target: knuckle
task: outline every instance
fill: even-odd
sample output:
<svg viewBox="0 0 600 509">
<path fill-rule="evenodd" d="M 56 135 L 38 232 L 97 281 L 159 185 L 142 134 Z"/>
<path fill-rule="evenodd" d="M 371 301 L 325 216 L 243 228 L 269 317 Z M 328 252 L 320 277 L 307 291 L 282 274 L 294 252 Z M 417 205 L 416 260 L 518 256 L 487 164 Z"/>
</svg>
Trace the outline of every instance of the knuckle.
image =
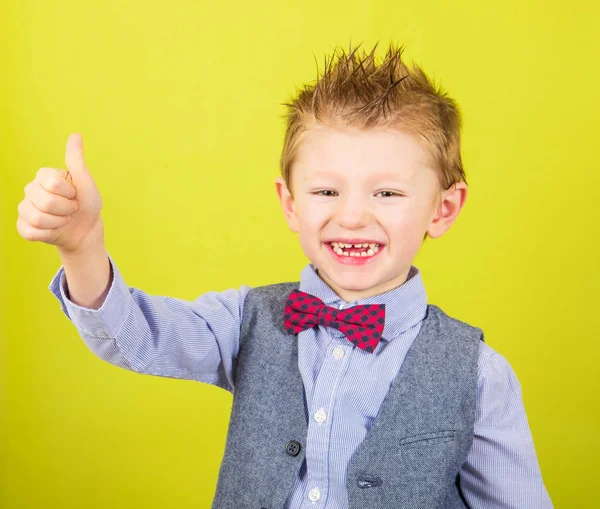
<svg viewBox="0 0 600 509">
<path fill-rule="evenodd" d="M 41 227 L 42 225 L 43 218 L 43 214 L 40 210 L 36 209 L 31 212 L 30 216 L 29 221 L 33 226 L 37 227 Z"/>
<path fill-rule="evenodd" d="M 20 235 L 24 238 L 28 240 L 33 240 L 33 231 L 31 227 L 27 222 L 23 221 L 20 222 L 20 227 L 18 227 Z"/>
<path fill-rule="evenodd" d="M 19 216 L 17 219 L 16 224 L 16 228 L 18 233 L 23 237 L 24 237 L 23 231 L 22 228 L 22 218 Z"/>
<path fill-rule="evenodd" d="M 19 204 L 18 209 L 19 215 L 22 219 L 26 221 L 29 215 L 30 209 L 32 208 L 32 204 L 24 200 Z"/>
<path fill-rule="evenodd" d="M 38 241 L 42 239 L 41 232 L 36 228 L 32 226 L 29 226 L 29 232 L 28 239 L 32 241 Z"/>
<path fill-rule="evenodd" d="M 24 199 L 23 201 L 22 201 L 18 204 L 17 209 L 18 213 L 18 217 L 22 219 L 23 220 L 25 220 L 28 214 L 28 210 L 30 206 Z"/>
<path fill-rule="evenodd" d="M 45 167 L 42 167 L 38 169 L 36 173 L 36 179 L 41 179 L 46 175 L 48 174 L 49 168 Z"/>
<path fill-rule="evenodd" d="M 52 210 L 55 202 L 54 198 L 48 193 L 43 193 L 39 198 L 37 203 L 36 204 L 40 210 L 48 212 Z"/>
<path fill-rule="evenodd" d="M 61 186 L 59 179 L 55 177 L 50 177 L 47 182 L 46 188 L 50 191 L 56 193 L 58 192 Z"/>
</svg>

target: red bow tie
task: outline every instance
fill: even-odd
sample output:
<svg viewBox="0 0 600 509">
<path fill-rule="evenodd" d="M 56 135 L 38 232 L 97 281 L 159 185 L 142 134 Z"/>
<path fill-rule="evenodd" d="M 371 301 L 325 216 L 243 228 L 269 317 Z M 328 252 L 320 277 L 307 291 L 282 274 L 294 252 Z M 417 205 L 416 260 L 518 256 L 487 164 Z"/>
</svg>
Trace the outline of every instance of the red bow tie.
<svg viewBox="0 0 600 509">
<path fill-rule="evenodd" d="M 358 305 L 344 310 L 340 310 L 324 304 L 322 300 L 314 296 L 298 290 L 293 290 L 287 299 L 284 316 L 284 324 L 288 333 L 294 334 L 318 325 L 323 326 L 330 326 L 340 330 L 356 346 L 372 354 L 380 340 L 384 328 L 385 314 L 385 304 Z"/>
</svg>

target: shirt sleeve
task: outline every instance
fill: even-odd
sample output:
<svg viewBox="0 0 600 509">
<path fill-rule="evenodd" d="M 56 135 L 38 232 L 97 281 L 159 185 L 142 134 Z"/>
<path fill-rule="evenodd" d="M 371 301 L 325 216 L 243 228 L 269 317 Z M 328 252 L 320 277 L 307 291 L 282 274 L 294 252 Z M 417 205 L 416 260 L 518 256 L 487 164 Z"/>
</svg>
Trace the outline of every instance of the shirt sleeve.
<svg viewBox="0 0 600 509">
<path fill-rule="evenodd" d="M 478 388 L 477 405 L 473 444 L 467 459 L 460 472 L 460 484 L 464 497 L 471 509 L 552 509 L 553 505 L 543 482 L 522 399 L 521 387 L 515 373 L 507 360 L 484 342 L 480 342 L 480 352 L 478 364 Z"/>
<path fill-rule="evenodd" d="M 59 301 L 63 312 L 72 321 L 81 337 L 92 352 L 102 359 L 114 365 L 143 374 L 194 380 L 218 386 L 234 393 L 234 374 L 239 346 L 239 336 L 244 299 L 251 287 L 241 286 L 239 290 L 231 289 L 220 292 L 208 292 L 191 301 L 162 296 L 151 295 L 139 289 L 127 286 L 112 257 L 108 254 L 113 276 L 109 291 L 101 307 L 96 310 L 78 305 L 69 299 L 68 287 L 63 266 L 54 276 L 48 288 Z"/>
</svg>

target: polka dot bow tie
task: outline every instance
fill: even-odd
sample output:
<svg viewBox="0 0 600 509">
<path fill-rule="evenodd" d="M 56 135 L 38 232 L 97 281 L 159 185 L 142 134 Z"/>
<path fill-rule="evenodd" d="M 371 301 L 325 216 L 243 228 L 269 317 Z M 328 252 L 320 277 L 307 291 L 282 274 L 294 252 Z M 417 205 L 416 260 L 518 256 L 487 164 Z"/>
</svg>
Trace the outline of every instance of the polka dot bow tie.
<svg viewBox="0 0 600 509">
<path fill-rule="evenodd" d="M 317 297 L 298 290 L 293 290 L 287 299 L 284 315 L 284 324 L 288 333 L 293 334 L 317 326 L 329 326 L 340 330 L 356 346 L 370 353 L 374 351 L 381 338 L 384 326 L 385 316 L 385 304 L 359 305 L 342 310 L 326 305 Z"/>
</svg>

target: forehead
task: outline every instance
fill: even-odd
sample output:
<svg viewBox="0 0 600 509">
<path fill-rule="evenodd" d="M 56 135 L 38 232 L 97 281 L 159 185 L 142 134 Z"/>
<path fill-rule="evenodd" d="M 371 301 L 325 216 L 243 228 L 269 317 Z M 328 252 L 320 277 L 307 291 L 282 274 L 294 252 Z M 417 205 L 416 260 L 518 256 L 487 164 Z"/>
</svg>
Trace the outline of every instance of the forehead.
<svg viewBox="0 0 600 509">
<path fill-rule="evenodd" d="M 305 132 L 298 150 L 292 177 L 294 181 L 301 183 L 315 178 L 322 177 L 366 179 L 378 177 L 399 180 L 415 185 L 424 180 L 429 181 L 433 173 L 428 152 L 413 135 L 396 130 L 377 128 L 363 130 L 347 127 L 332 127 L 319 124 Z"/>
</svg>

